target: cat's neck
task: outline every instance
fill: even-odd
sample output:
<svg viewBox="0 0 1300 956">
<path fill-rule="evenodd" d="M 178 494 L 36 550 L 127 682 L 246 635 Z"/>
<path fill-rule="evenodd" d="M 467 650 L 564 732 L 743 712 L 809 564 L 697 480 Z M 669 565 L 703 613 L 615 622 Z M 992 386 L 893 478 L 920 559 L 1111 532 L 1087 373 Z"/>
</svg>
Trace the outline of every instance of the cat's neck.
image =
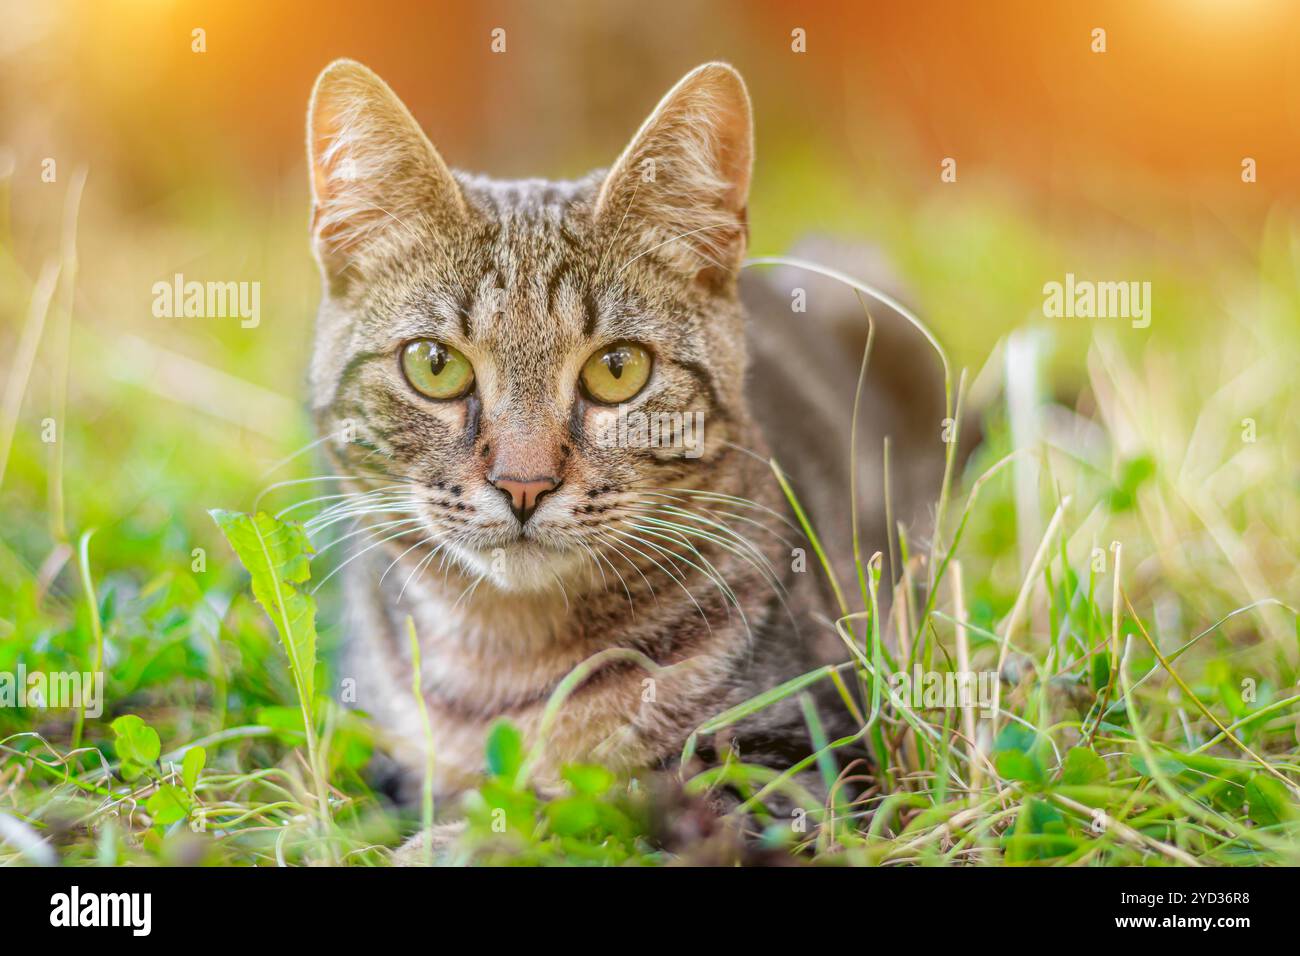
<svg viewBox="0 0 1300 956">
<path fill-rule="evenodd" d="M 437 573 L 427 573 L 408 587 L 399 604 L 408 607 L 423 626 L 420 634 L 422 641 L 438 648 L 476 647 L 483 653 L 497 653 L 506 656 L 528 653 L 531 648 L 555 642 L 571 629 L 579 609 L 574 602 L 580 595 L 568 596 L 578 583 L 557 582 L 553 588 L 523 591 L 502 588 L 485 576 L 473 574 L 459 567 L 449 567 Z M 591 588 L 583 588 L 582 599 L 591 599 Z"/>
</svg>

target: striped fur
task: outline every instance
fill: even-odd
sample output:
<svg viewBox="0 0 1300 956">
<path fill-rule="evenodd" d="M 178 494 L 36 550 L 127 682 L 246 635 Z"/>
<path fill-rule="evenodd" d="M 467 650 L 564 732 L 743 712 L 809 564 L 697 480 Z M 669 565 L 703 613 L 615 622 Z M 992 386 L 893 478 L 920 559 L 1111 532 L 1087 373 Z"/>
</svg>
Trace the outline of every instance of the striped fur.
<svg viewBox="0 0 1300 956">
<path fill-rule="evenodd" d="M 814 573 L 797 574 L 790 553 L 799 541 L 767 465 L 768 440 L 750 410 L 745 319 L 736 277 L 744 251 L 752 143 L 747 93 L 733 69 L 716 63 L 695 70 L 668 94 L 613 167 L 575 182 L 501 182 L 450 172 L 396 97 L 365 67 L 341 60 L 323 72 L 313 97 L 308 133 L 315 207 L 314 238 L 325 281 L 311 370 L 314 411 L 327 453 L 354 493 L 388 489 L 362 522 L 394 529 L 360 537 L 345 573 L 349 639 L 342 675 L 357 680 L 357 705 L 375 715 L 405 768 L 422 766 L 423 728 L 411 691 L 408 615 L 421 643 L 423 693 L 434 724 L 437 792 L 442 797 L 469 787 L 482 769 L 485 730 L 504 715 L 535 737 L 547 701 L 570 670 L 610 647 L 637 651 L 664 669 L 651 672 L 627 657 L 607 660 L 574 690 L 549 733 L 543 777 L 567 760 L 595 759 L 630 769 L 669 761 L 702 720 L 820 662 L 809 633 L 833 612 Z M 599 346 L 623 340 L 639 342 L 655 356 L 651 381 L 628 408 L 649 413 L 703 413 L 705 446 L 697 458 L 678 448 L 605 447 L 598 439 L 617 413 L 586 400 L 576 385 L 582 364 Z M 476 367 L 476 389 L 463 400 L 433 403 L 411 390 L 400 371 L 400 346 L 422 336 L 439 339 L 462 351 Z M 747 759 L 807 752 L 807 735 L 794 702 L 785 702 L 741 727 L 738 747 Z M 485 475 L 504 461 L 519 473 L 556 474 L 563 481 L 522 527 Z M 839 437 L 843 423 L 804 421 L 779 427 Z M 847 495 L 815 495 L 823 512 L 845 505 L 826 520 L 847 520 Z"/>
</svg>

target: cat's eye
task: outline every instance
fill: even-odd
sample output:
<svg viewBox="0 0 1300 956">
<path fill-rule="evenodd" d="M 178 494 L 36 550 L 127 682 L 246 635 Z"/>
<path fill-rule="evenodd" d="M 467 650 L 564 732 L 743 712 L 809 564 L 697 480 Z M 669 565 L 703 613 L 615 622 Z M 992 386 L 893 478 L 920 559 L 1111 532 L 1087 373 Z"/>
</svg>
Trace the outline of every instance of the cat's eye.
<svg viewBox="0 0 1300 956">
<path fill-rule="evenodd" d="M 649 378 L 652 366 L 651 354 L 642 346 L 632 343 L 623 342 L 602 348 L 592 355 L 585 364 L 580 375 L 582 385 L 588 396 L 598 402 L 605 404 L 617 404 L 629 400 L 642 390 Z"/>
<path fill-rule="evenodd" d="M 402 369 L 408 381 L 418 392 L 432 399 L 445 400 L 460 398 L 469 392 L 474 383 L 474 370 L 468 359 L 455 348 L 435 340 L 421 339 L 407 343 L 402 352 Z"/>
</svg>

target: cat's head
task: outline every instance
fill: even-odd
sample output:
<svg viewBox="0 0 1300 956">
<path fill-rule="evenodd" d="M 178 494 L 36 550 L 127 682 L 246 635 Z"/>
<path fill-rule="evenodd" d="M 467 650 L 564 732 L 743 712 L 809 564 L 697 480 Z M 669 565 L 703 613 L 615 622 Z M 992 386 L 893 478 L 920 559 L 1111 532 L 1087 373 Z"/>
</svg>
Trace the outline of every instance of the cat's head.
<svg viewBox="0 0 1300 956">
<path fill-rule="evenodd" d="M 506 589 L 539 590 L 590 565 L 601 541 L 619 544 L 618 528 L 672 486 L 708 487 L 710 470 L 746 432 L 744 340 L 735 281 L 746 244 L 746 203 L 753 155 L 748 92 L 730 66 L 708 63 L 672 88 L 611 168 L 572 182 L 498 181 L 451 172 L 397 96 L 374 73 L 352 61 L 338 61 L 321 73 L 307 118 L 315 247 L 325 282 L 311 372 L 314 412 L 333 463 L 386 508 L 401 543 L 434 542 L 446 558 Z"/>
</svg>

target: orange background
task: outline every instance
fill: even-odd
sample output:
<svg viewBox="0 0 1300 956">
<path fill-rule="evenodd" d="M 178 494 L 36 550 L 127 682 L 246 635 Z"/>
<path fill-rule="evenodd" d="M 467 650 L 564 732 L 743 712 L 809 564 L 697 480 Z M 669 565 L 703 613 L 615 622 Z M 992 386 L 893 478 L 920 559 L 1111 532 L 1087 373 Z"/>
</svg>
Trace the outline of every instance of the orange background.
<svg viewBox="0 0 1300 956">
<path fill-rule="evenodd" d="M 0 131 L 22 151 L 79 150 L 113 169 L 143 202 L 159 190 L 191 182 L 197 170 L 272 183 L 300 163 L 302 114 L 313 77 L 332 57 L 347 55 L 371 64 L 407 101 L 453 165 L 487 168 L 502 175 L 566 175 L 606 163 L 662 91 L 684 71 L 705 58 L 728 58 L 747 74 L 758 105 L 760 148 L 804 143 L 841 150 L 850 168 L 885 163 L 892 171 L 932 180 L 939 156 L 956 156 L 962 174 L 995 176 L 1031 193 L 1095 200 L 1136 180 L 1162 182 L 1170 198 L 1212 201 L 1239 185 L 1242 156 L 1257 158 L 1261 183 L 1245 201 L 1259 205 L 1300 190 L 1300 5 L 1283 0 L 1150 0 L 1142 2 L 860 3 L 589 3 L 253 2 L 199 3 L 164 0 L 118 0 L 108 3 L 14 4 L 7 9 Z M 490 29 L 507 29 L 507 53 L 489 52 Z M 808 53 L 791 53 L 790 30 L 807 29 Z M 1107 29 L 1107 53 L 1090 52 L 1092 28 Z M 191 53 L 191 29 L 207 30 L 207 53 Z"/>
</svg>

